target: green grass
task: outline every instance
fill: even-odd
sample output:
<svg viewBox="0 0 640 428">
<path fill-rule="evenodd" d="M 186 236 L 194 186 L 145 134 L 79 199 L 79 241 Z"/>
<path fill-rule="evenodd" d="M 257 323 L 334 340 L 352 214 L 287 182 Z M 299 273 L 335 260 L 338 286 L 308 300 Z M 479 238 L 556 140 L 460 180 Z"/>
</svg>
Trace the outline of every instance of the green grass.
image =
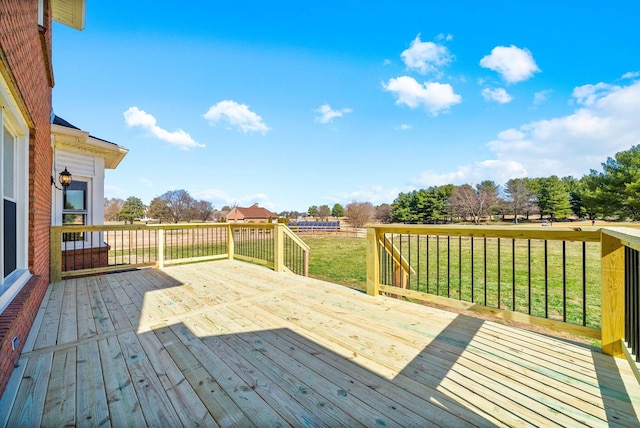
<svg viewBox="0 0 640 428">
<path fill-rule="evenodd" d="M 358 289 L 364 290 L 366 283 L 366 240 L 361 238 L 333 237 L 301 237 L 310 248 L 309 275 L 314 278 Z"/>
</svg>

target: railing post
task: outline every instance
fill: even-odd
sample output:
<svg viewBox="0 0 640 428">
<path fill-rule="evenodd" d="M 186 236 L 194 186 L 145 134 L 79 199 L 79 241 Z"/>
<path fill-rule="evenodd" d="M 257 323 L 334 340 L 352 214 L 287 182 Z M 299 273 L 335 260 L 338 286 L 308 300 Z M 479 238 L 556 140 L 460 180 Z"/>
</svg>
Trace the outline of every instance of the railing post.
<svg viewBox="0 0 640 428">
<path fill-rule="evenodd" d="M 601 273 L 602 277 L 601 286 L 601 297 L 602 301 L 601 310 L 601 343 L 603 353 L 616 357 L 624 358 L 623 344 L 624 336 L 625 309 L 624 304 L 624 247 L 620 239 L 610 236 L 606 232 L 601 234 Z"/>
<path fill-rule="evenodd" d="M 378 234 L 375 227 L 369 226 L 367 229 L 366 241 L 367 273 L 366 288 L 367 294 L 374 296 L 379 295 L 379 255 Z"/>
<path fill-rule="evenodd" d="M 164 264 L 165 234 L 165 229 L 161 228 L 160 228 L 158 232 L 158 265 L 159 269 L 163 269 L 164 268 Z"/>
<path fill-rule="evenodd" d="M 234 243 L 234 232 L 232 227 L 231 224 L 227 224 L 227 251 L 229 261 L 234 259 L 235 248 Z"/>
<path fill-rule="evenodd" d="M 62 280 L 62 235 L 60 226 L 52 226 L 50 229 L 50 282 L 53 283 L 58 282 Z"/>
<path fill-rule="evenodd" d="M 274 226 L 274 272 L 280 272 L 284 271 L 284 225 L 280 223 L 275 223 Z"/>
<path fill-rule="evenodd" d="M 308 277 L 309 275 L 309 252 L 308 250 L 304 250 L 303 253 L 303 276 Z"/>
</svg>

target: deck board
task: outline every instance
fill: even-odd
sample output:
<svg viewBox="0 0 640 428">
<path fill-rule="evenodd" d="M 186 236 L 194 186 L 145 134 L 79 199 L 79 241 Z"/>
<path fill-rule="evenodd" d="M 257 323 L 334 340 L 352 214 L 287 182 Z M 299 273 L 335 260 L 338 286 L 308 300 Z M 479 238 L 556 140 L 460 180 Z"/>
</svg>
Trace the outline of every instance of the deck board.
<svg viewBox="0 0 640 428">
<path fill-rule="evenodd" d="M 0 403 L 0 409 L 9 409 L 6 426 L 68 426 L 72 425 L 103 426 L 426 426 L 640 426 L 640 388 L 626 362 L 603 355 L 595 348 L 544 335 L 396 299 L 369 296 L 340 286 L 235 261 L 221 261 L 117 273 L 62 281 L 51 285 L 15 374 Z"/>
</svg>

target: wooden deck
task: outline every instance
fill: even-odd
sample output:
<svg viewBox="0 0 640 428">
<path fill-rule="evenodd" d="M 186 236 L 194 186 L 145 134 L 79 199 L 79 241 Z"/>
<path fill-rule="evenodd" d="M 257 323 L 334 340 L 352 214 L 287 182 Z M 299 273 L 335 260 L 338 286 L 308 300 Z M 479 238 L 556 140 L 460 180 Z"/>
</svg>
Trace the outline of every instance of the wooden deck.
<svg viewBox="0 0 640 428">
<path fill-rule="evenodd" d="M 527 331 L 390 298 L 369 296 L 340 286 L 231 260 L 171 267 L 161 271 L 152 269 L 67 280 L 51 285 L 22 356 L 0 404 L 0 426 L 54 427 L 65 426 L 319 426 L 446 426 L 640 426 L 640 389 L 626 362 L 603 355 L 598 350 Z"/>
</svg>

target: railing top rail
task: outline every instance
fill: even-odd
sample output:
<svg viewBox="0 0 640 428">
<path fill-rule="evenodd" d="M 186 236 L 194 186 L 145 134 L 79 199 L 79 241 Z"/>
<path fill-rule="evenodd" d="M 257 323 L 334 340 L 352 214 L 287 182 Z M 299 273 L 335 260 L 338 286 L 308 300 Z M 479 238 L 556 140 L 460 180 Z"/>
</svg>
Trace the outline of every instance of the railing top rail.
<svg viewBox="0 0 640 428">
<path fill-rule="evenodd" d="M 450 236 L 500 238 L 523 239 L 562 240 L 571 241 L 600 242 L 601 227 L 588 226 L 555 226 L 551 227 L 531 226 L 485 226 L 463 225 L 407 225 L 369 225 L 368 227 L 384 233 L 410 234 L 438 236 Z"/>
<path fill-rule="evenodd" d="M 307 252 L 311 249 L 310 248 L 301 238 L 292 231 L 289 227 L 285 226 L 284 231 L 287 236 L 305 251 Z"/>
<path fill-rule="evenodd" d="M 640 251 L 640 229 L 633 228 L 627 227 L 607 227 L 602 229 L 602 233 L 616 238 L 620 240 L 622 244 L 626 246 Z"/>
</svg>

